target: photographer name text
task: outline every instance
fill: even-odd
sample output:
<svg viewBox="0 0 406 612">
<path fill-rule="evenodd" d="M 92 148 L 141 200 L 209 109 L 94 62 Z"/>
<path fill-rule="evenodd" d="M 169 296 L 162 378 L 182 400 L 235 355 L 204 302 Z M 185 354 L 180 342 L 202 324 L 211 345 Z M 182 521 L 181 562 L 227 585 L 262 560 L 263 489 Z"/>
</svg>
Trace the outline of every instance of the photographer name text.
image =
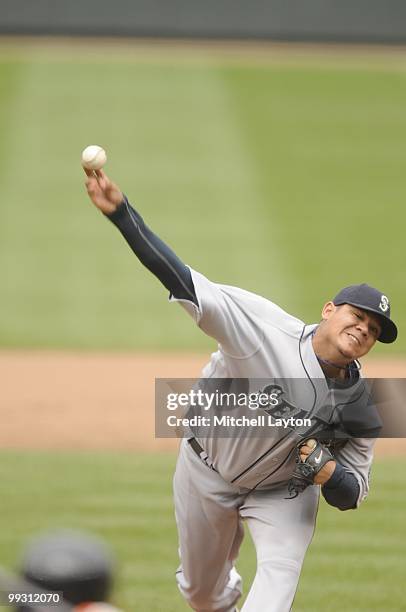
<svg viewBox="0 0 406 612">
<path fill-rule="evenodd" d="M 196 415 L 192 417 L 178 417 L 175 415 L 169 415 L 166 420 L 168 427 L 275 427 L 292 428 L 305 426 L 310 427 L 312 423 L 310 418 L 274 418 L 269 415 L 258 415 L 254 417 L 248 417 L 244 415 L 239 417 L 228 415 L 216 416 L 218 415 L 208 416 Z"/>
</svg>

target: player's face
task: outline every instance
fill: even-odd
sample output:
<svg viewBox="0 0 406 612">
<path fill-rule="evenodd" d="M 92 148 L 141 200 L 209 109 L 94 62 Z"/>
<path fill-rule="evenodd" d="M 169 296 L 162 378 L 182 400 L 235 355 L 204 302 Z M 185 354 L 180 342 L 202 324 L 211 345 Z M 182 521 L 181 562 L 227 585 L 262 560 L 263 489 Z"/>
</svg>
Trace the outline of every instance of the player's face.
<svg viewBox="0 0 406 612">
<path fill-rule="evenodd" d="M 347 360 L 359 359 L 370 351 L 381 333 L 381 328 L 379 317 L 369 312 L 347 304 L 340 306 L 335 306 L 332 302 L 328 302 L 323 309 L 322 315 L 325 322 L 325 330 L 330 341 L 341 356 Z"/>
</svg>

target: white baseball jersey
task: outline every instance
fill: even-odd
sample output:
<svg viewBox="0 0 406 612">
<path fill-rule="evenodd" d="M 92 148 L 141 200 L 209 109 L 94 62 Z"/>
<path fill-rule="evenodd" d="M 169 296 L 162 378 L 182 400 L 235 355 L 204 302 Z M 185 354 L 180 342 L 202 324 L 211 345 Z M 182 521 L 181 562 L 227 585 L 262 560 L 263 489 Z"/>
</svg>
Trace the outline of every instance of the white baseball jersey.
<svg viewBox="0 0 406 612">
<path fill-rule="evenodd" d="M 202 378 L 247 378 L 255 387 L 255 379 L 306 379 L 309 383 L 304 386 L 293 384 L 289 390 L 289 398 L 292 404 L 311 414 L 319 411 L 321 415 L 326 406 L 331 406 L 334 389 L 330 389 L 313 349 L 312 335 L 317 325 L 307 325 L 265 298 L 239 288 L 214 283 L 198 272 L 191 270 L 198 306 L 191 302 L 171 297 L 171 301 L 179 301 L 205 333 L 217 340 L 218 348 L 202 371 Z M 244 490 L 273 488 L 289 480 L 294 469 L 296 457 L 295 447 L 300 438 L 297 433 L 276 428 L 271 437 L 240 437 L 221 438 L 211 435 L 198 440 L 208 455 L 214 467 L 226 481 Z M 338 462 L 354 475 L 359 483 L 360 491 L 357 505 L 366 497 L 368 490 L 368 478 L 373 456 L 374 438 L 351 438 L 335 455 Z M 259 390 L 251 387 L 250 392 Z"/>
</svg>

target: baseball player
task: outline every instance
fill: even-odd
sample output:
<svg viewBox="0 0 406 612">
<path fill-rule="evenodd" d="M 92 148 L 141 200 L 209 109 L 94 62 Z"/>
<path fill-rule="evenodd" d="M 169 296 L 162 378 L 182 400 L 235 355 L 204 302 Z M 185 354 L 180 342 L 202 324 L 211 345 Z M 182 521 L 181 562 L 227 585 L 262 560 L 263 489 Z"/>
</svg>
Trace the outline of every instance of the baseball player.
<svg viewBox="0 0 406 612">
<path fill-rule="evenodd" d="M 19 593 L 43 594 L 55 592 L 61 594 L 61 600 L 50 609 L 60 612 L 121 612 L 118 608 L 108 603 L 114 580 L 115 563 L 110 551 L 102 540 L 85 532 L 65 530 L 47 532 L 39 535 L 31 540 L 24 551 L 20 564 L 20 577 L 10 576 L 0 568 L 0 594 L 4 595 L 8 591 Z M 20 603 L 15 612 L 47 612 L 50 608 L 50 603 L 44 605 L 39 609 L 38 603 L 31 603 L 28 598 L 26 603 Z"/>
<path fill-rule="evenodd" d="M 305 554 L 314 531 L 320 491 L 328 504 L 343 510 L 357 508 L 368 493 L 374 438 L 351 435 L 337 443 L 326 443 L 317 435 L 321 428 L 332 424 L 331 400 L 344 389 L 350 389 L 357 401 L 365 395 L 358 361 L 371 350 L 376 341 L 391 343 L 397 338 L 397 329 L 390 317 L 390 300 L 381 292 L 365 284 L 345 288 L 323 306 L 320 323 L 307 325 L 264 298 L 238 288 L 214 283 L 184 264 L 171 249 L 152 232 L 118 187 L 101 171 L 87 171 L 87 191 L 92 201 L 120 231 L 140 261 L 157 277 L 170 293 L 170 301 L 177 302 L 189 313 L 201 330 L 218 341 L 218 349 L 203 370 L 201 379 L 245 379 L 252 391 L 258 379 L 303 380 L 307 391 L 297 398 L 294 390 L 280 410 L 294 415 L 299 410 L 315 417 L 316 428 L 300 434 L 293 429 L 276 428 L 271 436 L 251 437 L 247 436 L 221 437 L 197 435 L 182 440 L 174 481 L 174 497 L 181 563 L 176 575 L 178 587 L 191 608 L 198 611 L 234 612 L 241 593 L 241 579 L 234 566 L 243 536 L 243 519 L 248 525 L 257 553 L 257 571 L 242 612 L 285 612 L 291 609 Z M 358 411 L 356 402 L 348 402 L 351 415 Z"/>
</svg>

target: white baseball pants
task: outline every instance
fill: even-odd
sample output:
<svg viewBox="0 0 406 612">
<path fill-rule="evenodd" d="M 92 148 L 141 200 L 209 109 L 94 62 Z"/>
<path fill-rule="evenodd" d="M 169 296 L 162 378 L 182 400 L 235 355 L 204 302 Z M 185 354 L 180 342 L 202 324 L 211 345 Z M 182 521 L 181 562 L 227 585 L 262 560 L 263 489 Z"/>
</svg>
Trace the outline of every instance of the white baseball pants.
<svg viewBox="0 0 406 612">
<path fill-rule="evenodd" d="M 250 492 L 233 486 L 224 481 L 219 474 L 205 465 L 194 452 L 187 441 L 183 439 L 174 478 L 175 515 L 178 529 L 181 564 L 176 574 L 179 589 L 191 607 L 198 612 L 232 612 L 242 592 L 241 579 L 234 566 L 244 534 L 242 520 L 246 521 L 256 549 L 257 559 L 257 573 L 241 612 L 288 612 L 291 608 L 298 582 L 304 557 L 314 531 L 319 497 L 319 486 L 310 486 L 295 499 L 286 499 L 287 488 Z"/>
</svg>

